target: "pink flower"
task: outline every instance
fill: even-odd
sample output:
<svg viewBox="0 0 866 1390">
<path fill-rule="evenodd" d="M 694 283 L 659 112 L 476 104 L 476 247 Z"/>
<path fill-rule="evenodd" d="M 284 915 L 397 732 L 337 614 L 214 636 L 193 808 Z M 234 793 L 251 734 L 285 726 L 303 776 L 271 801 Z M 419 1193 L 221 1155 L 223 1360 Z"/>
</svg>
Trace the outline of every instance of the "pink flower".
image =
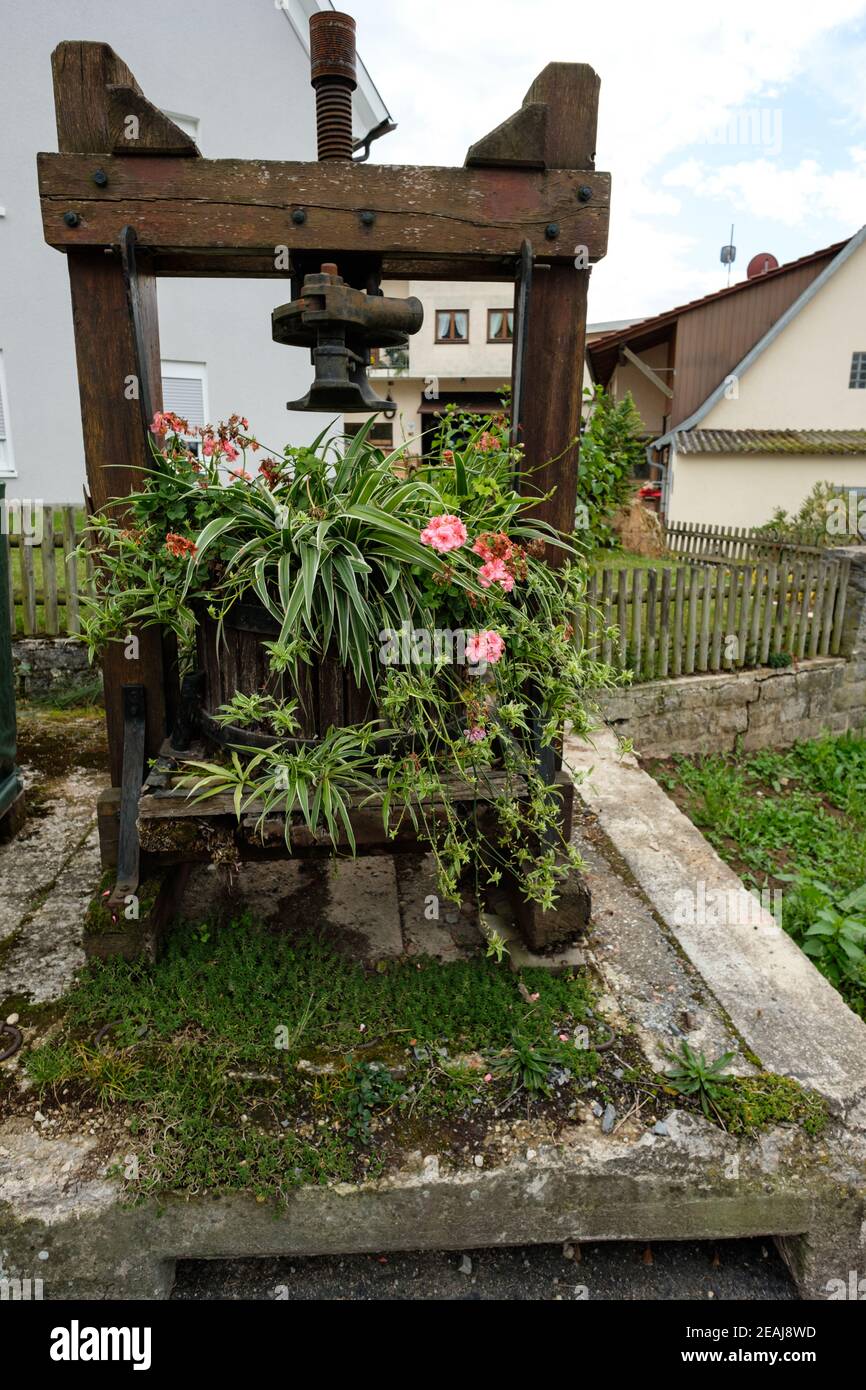
<svg viewBox="0 0 866 1390">
<path fill-rule="evenodd" d="M 495 583 L 500 584 L 504 592 L 511 592 L 514 586 L 514 577 L 507 568 L 503 560 L 495 557 L 485 562 L 479 570 L 478 579 L 482 587 L 489 588 Z"/>
<path fill-rule="evenodd" d="M 253 477 L 247 470 L 242 467 L 229 470 L 229 476 L 238 480 L 243 480 L 248 481 Z"/>
<path fill-rule="evenodd" d="M 202 442 L 202 452 L 205 457 L 211 457 L 217 449 L 217 440 L 211 435 L 206 435 Z"/>
<path fill-rule="evenodd" d="M 420 543 L 430 546 L 440 553 L 446 553 L 462 546 L 467 541 L 467 533 L 465 525 L 457 516 L 443 514 L 431 519 L 426 528 L 420 532 Z"/>
<path fill-rule="evenodd" d="M 229 441 L 227 440 L 222 443 L 222 449 L 228 462 L 234 462 L 239 456 L 239 450 Z"/>
<path fill-rule="evenodd" d="M 177 433 L 189 433 L 189 427 L 187 422 L 171 412 L 155 412 L 150 428 L 152 433 L 161 434 L 170 431 Z"/>
<path fill-rule="evenodd" d="M 473 665 L 483 663 L 495 664 L 503 654 L 505 647 L 505 642 L 499 633 L 491 630 L 483 630 L 470 636 L 466 643 L 465 653 L 468 662 Z"/>
<path fill-rule="evenodd" d="M 499 441 L 496 436 L 485 430 L 480 436 L 479 447 L 482 451 L 490 451 L 498 449 L 500 446 Z"/>
<path fill-rule="evenodd" d="M 484 1081 L 488 1083 L 492 1081 L 493 1078 L 491 1073 L 488 1072 L 484 1077 Z"/>
<path fill-rule="evenodd" d="M 486 737 L 486 730 L 481 726 L 475 725 L 465 731 L 465 738 L 471 742 L 478 742 L 483 741 Z"/>
</svg>

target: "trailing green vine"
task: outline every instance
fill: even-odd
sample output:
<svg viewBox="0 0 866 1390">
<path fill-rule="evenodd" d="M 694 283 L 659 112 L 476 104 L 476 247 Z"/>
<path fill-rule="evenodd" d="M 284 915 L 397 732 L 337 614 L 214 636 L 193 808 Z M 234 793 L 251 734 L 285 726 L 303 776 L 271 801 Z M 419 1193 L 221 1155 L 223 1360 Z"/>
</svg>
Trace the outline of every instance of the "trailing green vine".
<svg viewBox="0 0 866 1390">
<path fill-rule="evenodd" d="M 540 772 L 540 753 L 554 746 L 565 723 L 587 732 L 593 693 L 618 678 L 575 642 L 585 598 L 585 571 L 569 540 L 533 516 L 534 494 L 501 420 L 448 414 L 429 456 L 417 459 L 401 449 L 387 454 L 369 443 L 369 424 L 349 441 L 321 436 L 310 446 L 274 452 L 259 445 L 242 416 L 198 431 L 195 450 L 187 423 L 164 413 L 154 419 L 153 464 L 140 491 L 125 500 L 122 521 L 108 511 L 93 519 L 92 534 L 103 561 L 83 628 L 92 651 L 152 624 L 176 633 L 185 662 L 191 663 L 199 605 L 220 625 L 237 602 L 260 604 L 280 631 L 266 644 L 271 677 L 266 690 L 240 690 L 215 714 L 221 724 L 269 736 L 269 747 L 235 745 L 227 755 L 188 764 L 189 794 L 201 801 L 228 792 L 238 816 L 257 807 L 260 825 L 271 814 L 284 814 L 289 841 L 293 816 L 354 853 L 353 809 L 376 803 L 390 836 L 410 822 L 437 858 L 441 892 L 457 898 L 462 875 L 472 866 L 487 884 L 512 874 L 529 898 L 549 908 L 573 854 L 559 832 L 559 793 Z M 361 725 L 327 729 L 316 741 L 297 737 L 303 705 L 303 669 L 334 656 L 371 695 L 378 717 Z M 557 547 L 563 563 L 554 569 L 544 557 Z"/>
</svg>

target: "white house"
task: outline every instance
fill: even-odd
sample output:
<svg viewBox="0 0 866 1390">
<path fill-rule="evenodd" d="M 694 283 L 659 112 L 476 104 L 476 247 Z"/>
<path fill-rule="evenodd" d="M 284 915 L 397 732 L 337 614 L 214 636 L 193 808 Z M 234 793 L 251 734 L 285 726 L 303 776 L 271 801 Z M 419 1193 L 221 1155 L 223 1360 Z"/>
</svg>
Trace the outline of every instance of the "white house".
<svg viewBox="0 0 866 1390">
<path fill-rule="evenodd" d="M 153 0 L 138 6 L 120 5 L 114 0 L 64 0 L 60 3 L 7 6 L 4 21 L 5 79 L 0 88 L 0 477 L 7 478 L 7 495 L 55 502 L 80 501 L 85 477 L 66 258 L 44 244 L 37 191 L 36 152 L 57 150 L 51 70 L 51 52 L 63 39 L 106 41 L 131 68 L 146 95 L 195 137 L 203 156 L 301 160 L 316 158 L 314 94 L 309 81 L 308 15 L 331 4 L 326 0 Z M 165 405 L 197 422 L 243 412 L 264 443 L 308 442 L 326 425 L 328 416 L 286 412 L 285 403 L 304 394 L 312 377 L 308 353 L 272 343 L 270 325 L 271 308 L 290 296 L 278 280 L 163 279 L 158 286 Z M 354 103 L 354 135 L 360 140 L 388 120 L 388 111 L 360 60 Z"/>
<path fill-rule="evenodd" d="M 669 448 L 666 488 L 668 517 L 672 520 L 710 519 L 725 525 L 752 525 L 767 522 L 776 507 L 794 513 L 817 481 L 829 481 L 841 489 L 866 489 L 866 226 L 849 241 L 758 342 L 688 418 L 653 443 L 654 452 Z"/>
</svg>

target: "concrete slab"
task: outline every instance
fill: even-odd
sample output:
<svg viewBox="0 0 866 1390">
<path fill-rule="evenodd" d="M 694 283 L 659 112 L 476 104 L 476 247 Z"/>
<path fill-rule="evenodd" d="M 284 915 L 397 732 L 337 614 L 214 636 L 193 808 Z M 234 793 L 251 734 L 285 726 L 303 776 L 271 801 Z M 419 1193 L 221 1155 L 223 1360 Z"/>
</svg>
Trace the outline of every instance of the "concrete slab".
<svg viewBox="0 0 866 1390">
<path fill-rule="evenodd" d="M 0 1277 L 43 1279 L 45 1299 L 164 1298 L 170 1294 L 176 1260 L 426 1249 L 460 1249 L 568 1241 L 710 1239 L 775 1234 L 803 1297 L 827 1298 L 829 1281 L 866 1268 L 863 1244 L 862 1138 L 858 1147 L 837 1133 L 811 1145 L 795 1126 L 769 1132 L 759 1141 L 736 1141 L 701 1119 L 675 1111 L 665 1118 L 665 1135 L 602 1135 L 594 1125 L 573 1125 L 554 1146 L 519 1121 L 519 1139 L 484 1166 L 450 1167 L 434 1155 L 410 1155 L 402 1168 L 374 1182 L 298 1188 L 280 1208 L 245 1196 L 172 1198 L 130 1206 L 106 1171 L 120 1155 L 100 1157 L 96 1138 L 43 1138 L 21 1122 L 0 1130 Z"/>
<path fill-rule="evenodd" d="M 854 1110 L 866 1093 L 866 1024 L 856 1016 L 767 911 L 759 908 L 744 919 L 741 881 L 633 756 L 621 757 L 617 738 L 607 729 L 594 736 L 594 747 L 570 737 L 564 753 L 568 765 L 583 775 L 576 786 L 580 797 L 595 813 L 602 828 L 665 927 L 728 1017 L 741 1037 L 767 1070 L 790 1076 L 820 1093 L 839 1114 Z"/>
</svg>

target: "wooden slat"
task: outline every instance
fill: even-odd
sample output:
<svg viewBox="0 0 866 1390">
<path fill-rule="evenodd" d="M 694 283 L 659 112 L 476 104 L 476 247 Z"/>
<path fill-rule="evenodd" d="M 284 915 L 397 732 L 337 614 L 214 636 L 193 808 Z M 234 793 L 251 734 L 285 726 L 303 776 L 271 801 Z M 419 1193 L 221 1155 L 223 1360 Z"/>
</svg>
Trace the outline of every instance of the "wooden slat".
<svg viewBox="0 0 866 1390">
<path fill-rule="evenodd" d="M 604 632 L 602 651 L 602 658 L 605 663 L 610 665 L 612 661 L 612 641 L 609 630 L 612 624 L 612 589 L 613 573 L 611 569 L 607 568 L 603 571 L 602 584 L 602 617 Z"/>
<path fill-rule="evenodd" d="M 680 566 L 676 573 L 673 634 L 673 675 L 678 678 L 682 673 L 683 667 L 683 653 L 684 632 L 683 628 L 686 570 L 685 566 Z"/>
<path fill-rule="evenodd" d="M 753 598 L 753 586 L 755 574 L 752 566 L 738 566 L 741 577 L 739 602 L 740 606 L 736 666 L 742 668 L 746 663 L 746 651 Z"/>
<path fill-rule="evenodd" d="M 735 666 L 735 658 L 727 653 L 731 650 L 730 638 L 737 639 L 737 623 L 736 619 L 740 571 L 736 565 L 732 564 L 728 571 L 728 590 L 727 607 L 723 633 L 724 651 L 720 667 L 730 670 Z"/>
<path fill-rule="evenodd" d="M 671 595 L 671 571 L 668 567 L 662 570 L 661 594 L 660 601 L 659 651 L 658 674 L 661 679 L 667 678 L 669 672 L 670 660 Z"/>
<path fill-rule="evenodd" d="M 57 578 L 55 563 L 55 554 L 54 511 L 52 505 L 47 504 L 43 505 L 43 537 L 41 545 L 41 557 L 43 576 L 42 594 L 43 598 L 43 624 L 46 635 L 55 636 L 58 632 Z"/>
<path fill-rule="evenodd" d="M 819 655 L 824 656 L 829 655 L 832 638 L 833 626 L 833 618 L 840 575 L 840 567 L 836 562 L 829 566 L 822 613 L 819 647 Z"/>
<path fill-rule="evenodd" d="M 775 562 L 771 562 L 768 569 L 766 585 L 765 604 L 763 616 L 761 642 L 759 654 L 759 663 L 766 666 L 772 647 L 775 624 L 775 606 L 778 598 L 779 570 Z"/>
<path fill-rule="evenodd" d="M 626 669 L 627 665 L 628 633 L 628 571 L 621 568 L 618 572 L 617 591 L 617 618 L 619 630 L 618 655 L 618 669 L 622 671 Z"/>
<path fill-rule="evenodd" d="M 802 659 L 805 654 L 812 601 L 813 585 L 815 581 L 815 564 L 813 560 L 808 560 L 804 566 L 803 587 L 803 595 L 798 628 L 795 640 L 795 652 L 798 658 Z"/>
<path fill-rule="evenodd" d="M 714 605 L 712 631 L 712 640 L 710 660 L 710 669 L 715 671 L 720 669 L 722 645 L 722 635 L 724 623 L 724 606 L 726 582 L 726 568 L 721 564 L 716 571 L 716 580 L 714 592 Z"/>
<path fill-rule="evenodd" d="M 597 571 L 593 570 L 590 575 L 587 590 L 586 602 L 587 610 L 587 633 L 586 644 L 589 655 L 593 658 L 597 657 L 598 634 L 598 617 L 597 613 L 598 595 L 598 578 Z"/>
<path fill-rule="evenodd" d="M 77 556 L 76 557 L 77 538 L 75 522 L 75 507 L 66 504 L 63 508 L 63 548 L 65 579 L 65 630 L 67 634 L 74 635 L 80 633 L 80 613 Z"/>
<path fill-rule="evenodd" d="M 703 579 L 701 599 L 701 615 L 698 666 L 698 670 L 702 672 L 707 671 L 709 662 L 709 645 L 712 599 L 712 571 L 710 567 L 705 567 L 703 574 Z"/>
<path fill-rule="evenodd" d="M 658 573 L 653 567 L 647 571 L 647 622 L 645 671 L 646 679 L 653 680 L 656 676 L 656 648 L 658 613 Z"/>
<path fill-rule="evenodd" d="M 835 655 L 839 654 L 841 650 L 843 628 L 847 597 L 847 591 L 850 574 L 850 560 L 846 559 L 841 562 L 835 607 L 833 631 L 831 642 L 831 653 Z"/>
<path fill-rule="evenodd" d="M 633 573 L 632 604 L 632 638 L 631 665 L 637 679 L 640 679 L 642 669 L 643 633 L 643 571 L 637 567 Z"/>
<path fill-rule="evenodd" d="M 688 627 L 684 666 L 685 674 L 690 675 L 694 673 L 696 654 L 698 604 L 699 592 L 703 571 L 692 565 L 689 571 Z"/>
<path fill-rule="evenodd" d="M 754 589 L 751 606 L 750 628 L 746 656 L 750 665 L 760 664 L 760 652 L 762 605 L 765 601 L 766 567 L 763 563 L 758 563 L 755 570 Z"/>
<path fill-rule="evenodd" d="M 22 617 L 24 634 L 30 636 L 35 635 L 37 631 L 37 613 L 34 556 L 34 546 L 25 543 L 21 545 L 20 554 L 21 575 L 22 583 Z"/>
</svg>

